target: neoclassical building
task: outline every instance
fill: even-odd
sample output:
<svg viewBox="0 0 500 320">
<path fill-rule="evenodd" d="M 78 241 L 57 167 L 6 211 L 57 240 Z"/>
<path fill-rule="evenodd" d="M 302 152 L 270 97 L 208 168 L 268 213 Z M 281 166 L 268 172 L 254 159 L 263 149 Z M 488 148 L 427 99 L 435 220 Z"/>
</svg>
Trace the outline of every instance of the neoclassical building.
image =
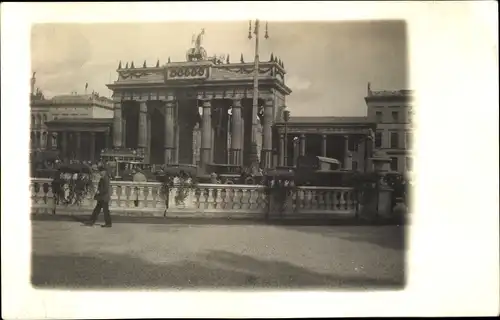
<svg viewBox="0 0 500 320">
<path fill-rule="evenodd" d="M 242 56 L 236 64 L 228 58 L 209 58 L 201 44 L 202 31 L 196 39 L 194 46 L 187 51 L 185 61 L 174 62 L 169 59 L 164 65 L 157 61 L 152 67 L 145 61 L 140 65 L 118 62 L 117 80 L 107 86 L 112 92 L 112 98 L 99 97 L 96 93 L 82 95 L 72 94 L 45 99 L 39 90 L 34 94 L 34 76 L 32 80 L 32 146 L 58 150 L 61 158 L 91 160 L 100 158 L 138 161 L 150 164 L 194 164 L 203 169 L 212 164 L 249 166 L 253 158 L 252 132 L 253 122 L 257 122 L 256 142 L 262 168 L 295 166 L 300 155 L 311 155 L 338 159 L 343 170 L 369 171 L 373 168 L 370 159 L 375 150 L 383 149 L 392 159 L 391 170 L 403 172 L 410 169 L 411 151 L 410 145 L 412 92 L 408 90 L 390 91 L 373 91 L 369 84 L 365 100 L 368 112 L 366 117 L 291 117 L 285 122 L 286 98 L 292 91 L 286 84 L 286 72 L 283 62 L 272 53 L 268 61 L 261 61 L 258 70 L 258 85 L 257 110 L 253 110 L 255 64 L 245 62 Z"/>
<path fill-rule="evenodd" d="M 286 122 L 281 120 L 275 124 L 275 143 L 278 149 L 277 165 L 282 166 L 296 166 L 298 157 L 306 155 L 320 156 L 339 160 L 341 164 L 341 169 L 347 170 L 368 171 L 371 167 L 369 159 L 373 150 L 373 134 L 376 128 L 376 124 L 367 117 L 292 117 Z"/>
<path fill-rule="evenodd" d="M 254 63 L 245 63 L 242 56 L 239 63 L 231 63 L 228 56 L 225 61 L 215 58 L 208 58 L 201 44 L 201 33 L 196 40 L 196 45 L 187 52 L 186 61 L 177 62 L 169 61 L 162 66 L 158 60 L 154 66 L 148 66 L 146 61 L 141 65 L 137 66 L 132 62 L 124 64 L 120 62 L 117 70 L 118 79 L 107 87 L 113 91 L 113 148 L 117 149 L 130 148 L 144 154 L 146 163 L 187 164 L 196 163 L 195 156 L 199 154 L 199 165 L 202 169 L 208 164 L 222 164 L 249 165 L 252 140 L 252 127 L 253 83 Z M 292 92 L 286 85 L 284 64 L 279 58 L 272 55 L 268 61 L 260 62 L 258 73 L 259 85 L 258 108 L 257 113 L 261 128 L 261 161 L 264 167 L 271 167 L 273 155 L 273 126 L 285 106 L 285 97 Z"/>
<path fill-rule="evenodd" d="M 413 110 L 414 94 L 412 90 L 372 90 L 369 83 L 365 100 L 367 107 L 368 117 L 372 123 L 376 123 L 375 142 L 374 149 L 383 151 L 391 158 L 391 162 L 390 166 L 391 170 L 403 173 L 413 170 L 412 166 L 413 158 L 412 138 L 414 129 L 413 120 Z"/>
<path fill-rule="evenodd" d="M 100 156 L 101 150 L 111 147 L 111 132 L 113 120 L 113 102 L 108 98 L 100 96 L 94 92 L 90 94 L 79 94 L 75 92 L 65 95 L 59 95 L 46 99 L 40 89 L 34 90 L 36 79 L 34 73 L 31 82 L 30 106 L 31 120 L 30 149 L 35 150 L 57 150 L 61 159 L 97 160 Z"/>
</svg>

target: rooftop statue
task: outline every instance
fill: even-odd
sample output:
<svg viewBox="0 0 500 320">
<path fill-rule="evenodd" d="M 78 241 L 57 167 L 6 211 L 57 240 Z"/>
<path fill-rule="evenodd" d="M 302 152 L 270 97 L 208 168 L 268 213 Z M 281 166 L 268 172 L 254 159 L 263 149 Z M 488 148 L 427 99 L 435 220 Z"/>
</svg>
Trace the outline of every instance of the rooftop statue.
<svg viewBox="0 0 500 320">
<path fill-rule="evenodd" d="M 187 53 L 187 60 L 190 61 L 194 61 L 205 60 L 207 57 L 205 49 L 201 46 L 204 34 L 205 34 L 205 29 L 203 28 L 199 34 L 195 37 L 195 35 L 193 35 L 192 40 L 192 44 L 194 44 L 194 47 L 189 49 Z"/>
</svg>

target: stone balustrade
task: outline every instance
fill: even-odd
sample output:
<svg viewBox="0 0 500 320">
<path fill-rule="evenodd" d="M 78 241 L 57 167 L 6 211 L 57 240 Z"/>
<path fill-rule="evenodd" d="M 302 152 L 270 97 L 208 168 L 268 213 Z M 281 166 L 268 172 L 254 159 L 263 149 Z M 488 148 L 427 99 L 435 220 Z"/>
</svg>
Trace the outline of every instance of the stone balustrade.
<svg viewBox="0 0 500 320">
<path fill-rule="evenodd" d="M 195 214 L 203 216 L 215 216 L 219 215 L 227 217 L 240 216 L 265 218 L 269 211 L 269 202 L 272 197 L 265 192 L 265 187 L 260 185 L 214 184 L 198 184 L 192 188 L 185 188 L 181 190 L 177 187 L 170 188 L 166 197 L 163 192 L 161 183 L 156 182 L 136 183 L 129 181 L 112 181 L 110 208 L 113 214 L 137 216 L 187 216 Z M 298 188 L 288 198 L 282 215 L 290 217 L 294 215 L 321 214 L 327 214 L 349 216 L 355 216 L 357 206 L 353 188 L 303 186 Z M 57 203 L 51 189 L 51 179 L 33 178 L 30 185 L 32 209 L 32 214 L 54 213 L 89 214 L 95 205 L 94 194 L 89 192 L 78 204 L 69 204 Z M 186 196 L 176 197 L 180 192 L 184 192 Z M 272 209 L 270 215 L 277 215 Z"/>
</svg>

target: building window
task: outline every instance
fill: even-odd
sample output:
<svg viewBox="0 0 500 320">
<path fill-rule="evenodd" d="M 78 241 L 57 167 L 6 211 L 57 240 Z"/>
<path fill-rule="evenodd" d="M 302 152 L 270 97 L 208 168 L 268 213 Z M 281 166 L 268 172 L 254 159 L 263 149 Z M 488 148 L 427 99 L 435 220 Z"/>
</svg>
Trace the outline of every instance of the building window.
<svg viewBox="0 0 500 320">
<path fill-rule="evenodd" d="M 399 113 L 396 111 L 394 111 L 391 113 L 393 122 L 398 122 L 399 120 Z"/>
<path fill-rule="evenodd" d="M 407 149 L 410 149 L 411 147 L 411 134 L 410 132 L 406 132 L 405 135 L 405 145 Z"/>
<path fill-rule="evenodd" d="M 353 171 L 357 171 L 358 169 L 358 163 L 357 161 L 353 161 L 352 164 L 352 169 Z"/>
<path fill-rule="evenodd" d="M 408 115 L 407 117 L 408 121 L 406 122 L 411 123 L 412 123 L 414 112 L 413 113 L 413 108 L 414 107 L 410 106 L 408 108 Z"/>
<path fill-rule="evenodd" d="M 376 148 L 380 148 L 382 145 L 382 132 L 376 132 L 375 135 L 375 146 Z"/>
<path fill-rule="evenodd" d="M 411 171 L 412 169 L 412 158 L 410 157 L 406 157 L 406 169 L 407 171 Z"/>
<path fill-rule="evenodd" d="M 398 142 L 399 136 L 397 132 L 391 132 L 391 139 L 390 144 L 392 149 L 394 149 L 398 148 Z"/>
<path fill-rule="evenodd" d="M 398 158 L 396 157 L 391 157 L 391 161 L 390 166 L 391 171 L 398 171 Z"/>
<path fill-rule="evenodd" d="M 376 121 L 377 123 L 381 123 L 383 120 L 383 115 L 382 111 L 376 111 Z"/>
</svg>

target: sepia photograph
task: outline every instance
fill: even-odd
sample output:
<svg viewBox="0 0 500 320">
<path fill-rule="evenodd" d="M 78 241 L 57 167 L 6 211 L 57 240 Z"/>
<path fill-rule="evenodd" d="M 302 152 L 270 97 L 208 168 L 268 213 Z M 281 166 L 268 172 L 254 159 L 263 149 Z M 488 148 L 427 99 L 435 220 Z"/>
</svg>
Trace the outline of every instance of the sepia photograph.
<svg viewBox="0 0 500 320">
<path fill-rule="evenodd" d="M 115 24 L 40 24 L 32 26 L 32 50 L 30 159 L 32 203 L 32 284 L 42 288 L 186 288 L 199 289 L 234 288 L 404 289 L 405 282 L 405 225 L 408 220 L 412 165 L 412 92 L 408 87 L 406 24 L 402 21 L 312 22 L 279 22 L 254 20 L 229 22 L 187 22 Z"/>
<path fill-rule="evenodd" d="M 498 117 L 498 31 L 497 2 L 296 2 L 247 2 L 15 3 L 2 5 L 2 83 L 2 319 L 156 318 L 215 317 L 244 318 L 499 315 Z"/>
</svg>

